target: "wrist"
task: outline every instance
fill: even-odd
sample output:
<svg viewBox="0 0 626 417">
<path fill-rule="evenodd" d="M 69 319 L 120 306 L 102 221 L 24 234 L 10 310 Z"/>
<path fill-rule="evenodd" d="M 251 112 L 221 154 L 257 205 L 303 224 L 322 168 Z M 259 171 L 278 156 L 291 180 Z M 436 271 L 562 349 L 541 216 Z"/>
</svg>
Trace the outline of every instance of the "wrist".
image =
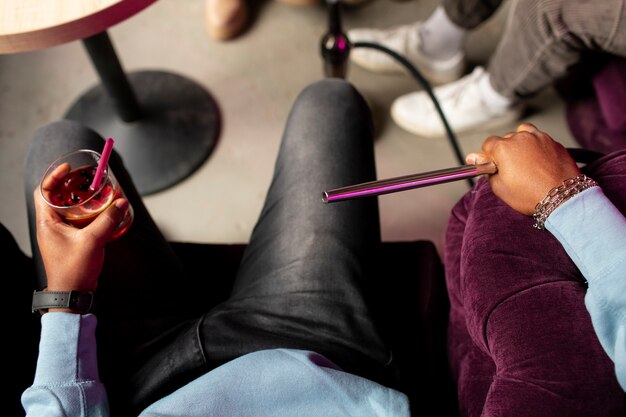
<svg viewBox="0 0 626 417">
<path fill-rule="evenodd" d="M 48 310 L 44 309 L 40 310 L 40 311 L 42 315 L 48 312 L 63 312 L 75 314 L 83 314 L 79 311 L 69 309 L 61 308 L 49 308 Z"/>
<path fill-rule="evenodd" d="M 97 289 L 98 275 L 79 267 L 73 272 L 67 267 L 59 268 L 56 269 L 51 266 L 45 264 L 47 286 L 45 289 L 48 291 L 70 291 L 93 292 Z"/>
<path fill-rule="evenodd" d="M 93 299 L 93 292 L 85 291 L 52 291 L 49 289 L 42 291 L 34 291 L 33 295 L 31 308 L 32 312 L 38 311 L 43 314 L 49 311 L 66 312 L 78 314 L 85 314 L 91 310 Z"/>
<path fill-rule="evenodd" d="M 565 202 L 586 189 L 599 185 L 594 180 L 581 173 L 580 175 L 565 180 L 560 185 L 553 188 L 548 192 L 542 200 L 537 203 L 533 217 L 535 221 L 534 227 L 538 229 L 544 229 L 544 223 L 553 211 Z"/>
</svg>

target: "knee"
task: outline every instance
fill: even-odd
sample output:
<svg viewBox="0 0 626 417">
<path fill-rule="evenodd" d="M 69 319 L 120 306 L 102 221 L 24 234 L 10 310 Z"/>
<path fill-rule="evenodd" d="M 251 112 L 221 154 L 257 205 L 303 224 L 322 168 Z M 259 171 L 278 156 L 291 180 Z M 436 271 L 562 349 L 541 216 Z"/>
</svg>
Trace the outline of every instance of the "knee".
<svg viewBox="0 0 626 417">
<path fill-rule="evenodd" d="M 623 0 L 599 2 L 577 0 L 579 1 L 564 1 L 560 8 L 560 19 L 566 28 L 573 45 L 578 48 L 583 47 L 618 54 L 622 54 L 624 50 L 623 45 L 623 37 L 618 33 L 623 33 L 625 20 L 619 9 L 624 7 Z"/>
<path fill-rule="evenodd" d="M 31 145 L 31 149 L 40 146 L 45 143 L 46 147 L 54 146 L 58 143 L 73 143 L 80 144 L 84 147 L 88 147 L 91 145 L 96 147 L 101 146 L 102 137 L 92 130 L 78 122 L 70 120 L 60 120 L 48 124 L 40 128 L 35 133 Z"/>
<path fill-rule="evenodd" d="M 525 28 L 528 32 L 529 27 L 536 27 L 542 36 L 554 39 L 562 43 L 571 49 L 578 50 L 585 48 L 598 49 L 611 51 L 614 38 L 623 21 L 620 13 L 615 12 L 618 8 L 618 2 L 568 1 L 563 0 L 548 2 L 541 0 L 518 0 L 512 10 L 515 20 L 522 22 L 533 22 Z"/>
<path fill-rule="evenodd" d="M 58 157 L 71 151 L 84 148 L 100 151 L 103 145 L 103 141 L 102 137 L 92 130 L 85 126 L 77 122 L 68 120 L 61 120 L 46 125 L 38 129 L 35 133 L 30 144 L 25 161 L 25 185 L 28 191 L 38 182 L 40 177 L 48 164 Z"/>
<path fill-rule="evenodd" d="M 314 82 L 303 89 L 296 101 L 296 107 L 300 107 L 313 108 L 317 107 L 326 109 L 343 105 L 351 106 L 356 104 L 361 106 L 364 102 L 364 99 L 355 87 L 350 83 L 342 79 L 332 78 L 328 78 Z"/>
<path fill-rule="evenodd" d="M 514 35 L 523 40 L 528 40 L 536 38 L 541 39 L 551 39 L 556 40 L 563 39 L 568 34 L 568 29 L 563 19 L 564 11 L 567 5 L 562 1 L 552 1 L 547 3 L 542 0 L 515 0 L 511 6 L 507 24 L 505 31 L 514 32 Z"/>
<path fill-rule="evenodd" d="M 45 164 L 49 163 L 54 159 L 64 154 L 74 150 L 86 148 L 100 151 L 103 145 L 103 138 L 97 133 L 91 129 L 75 121 L 67 120 L 60 120 L 48 124 L 38 129 L 33 136 L 26 158 L 26 166 L 27 170 L 34 165 Z"/>
</svg>

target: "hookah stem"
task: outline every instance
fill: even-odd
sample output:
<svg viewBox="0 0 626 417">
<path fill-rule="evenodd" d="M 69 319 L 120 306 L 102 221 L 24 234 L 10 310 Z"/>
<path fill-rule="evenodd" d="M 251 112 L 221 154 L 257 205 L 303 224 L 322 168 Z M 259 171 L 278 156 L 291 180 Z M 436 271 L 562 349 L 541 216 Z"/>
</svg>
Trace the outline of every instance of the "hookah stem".
<svg viewBox="0 0 626 417">
<path fill-rule="evenodd" d="M 348 200 L 363 197 L 374 196 L 402 191 L 471 178 L 482 175 L 489 174 L 493 174 L 497 172 L 497 166 L 493 162 L 477 165 L 467 165 L 427 172 L 369 182 L 329 190 L 324 192 L 321 199 L 325 203 L 329 203 Z"/>
</svg>

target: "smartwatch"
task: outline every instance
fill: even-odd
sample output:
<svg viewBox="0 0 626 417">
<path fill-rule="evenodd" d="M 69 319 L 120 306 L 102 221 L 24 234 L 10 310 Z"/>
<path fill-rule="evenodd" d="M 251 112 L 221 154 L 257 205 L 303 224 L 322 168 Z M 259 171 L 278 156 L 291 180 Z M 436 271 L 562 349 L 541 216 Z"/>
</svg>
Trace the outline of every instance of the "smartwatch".
<svg viewBox="0 0 626 417">
<path fill-rule="evenodd" d="M 93 300 L 93 292 L 69 291 L 34 291 L 32 302 L 32 312 L 39 311 L 43 314 L 51 308 L 59 308 L 70 309 L 82 314 L 87 313 L 91 308 Z"/>
</svg>

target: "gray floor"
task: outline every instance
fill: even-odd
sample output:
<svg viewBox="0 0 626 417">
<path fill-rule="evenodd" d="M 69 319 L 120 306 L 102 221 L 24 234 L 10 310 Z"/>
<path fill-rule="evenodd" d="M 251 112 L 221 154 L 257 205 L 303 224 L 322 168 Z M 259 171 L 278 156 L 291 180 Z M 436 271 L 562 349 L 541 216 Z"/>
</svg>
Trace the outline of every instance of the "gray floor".
<svg viewBox="0 0 626 417">
<path fill-rule="evenodd" d="M 209 39 L 203 25 L 203 0 L 160 0 L 139 14 L 111 28 L 109 33 L 126 70 L 160 69 L 184 75 L 205 86 L 218 101 L 223 117 L 223 128 L 215 151 L 201 168 L 187 179 L 171 188 L 145 198 L 149 210 L 168 238 L 176 241 L 238 243 L 247 241 L 260 210 L 270 179 L 285 119 L 293 100 L 303 87 L 323 76 L 318 42 L 326 29 L 326 10 L 324 6 L 293 7 L 271 0 L 255 3 L 254 19 L 245 34 L 232 41 L 219 43 Z M 0 56 L 0 189 L 4 198 L 0 210 L 0 220 L 14 235 L 25 254 L 31 254 L 22 184 L 24 157 L 33 131 L 44 124 L 60 119 L 68 108 L 81 93 L 99 81 L 80 42 L 72 43 L 33 52 Z M 378 175 L 382 178 L 433 170 L 458 165 L 447 141 L 418 138 L 398 128 L 389 117 L 388 110 L 393 98 L 417 88 L 416 82 L 407 76 L 376 75 L 352 66 L 348 77 L 366 97 L 374 112 L 377 129 L 376 156 Z M 387 241 L 426 239 L 433 241 L 441 252 L 448 212 L 467 189 L 465 181 L 383 196 L 379 198 L 383 239 Z M 437 4 L 434 0 L 375 0 L 344 10 L 345 28 L 367 26 L 386 27 L 427 17 Z M 549 132 L 566 146 L 573 146 L 574 142 L 565 124 L 562 101 L 549 89 L 533 99 L 531 104 L 534 111 L 527 119 Z M 486 63 L 502 29 L 507 5 L 469 37 L 468 57 L 475 63 Z M 502 133 L 516 126 L 499 131 L 460 136 L 461 146 L 465 152 L 478 149 L 484 138 L 492 133 Z"/>
</svg>

